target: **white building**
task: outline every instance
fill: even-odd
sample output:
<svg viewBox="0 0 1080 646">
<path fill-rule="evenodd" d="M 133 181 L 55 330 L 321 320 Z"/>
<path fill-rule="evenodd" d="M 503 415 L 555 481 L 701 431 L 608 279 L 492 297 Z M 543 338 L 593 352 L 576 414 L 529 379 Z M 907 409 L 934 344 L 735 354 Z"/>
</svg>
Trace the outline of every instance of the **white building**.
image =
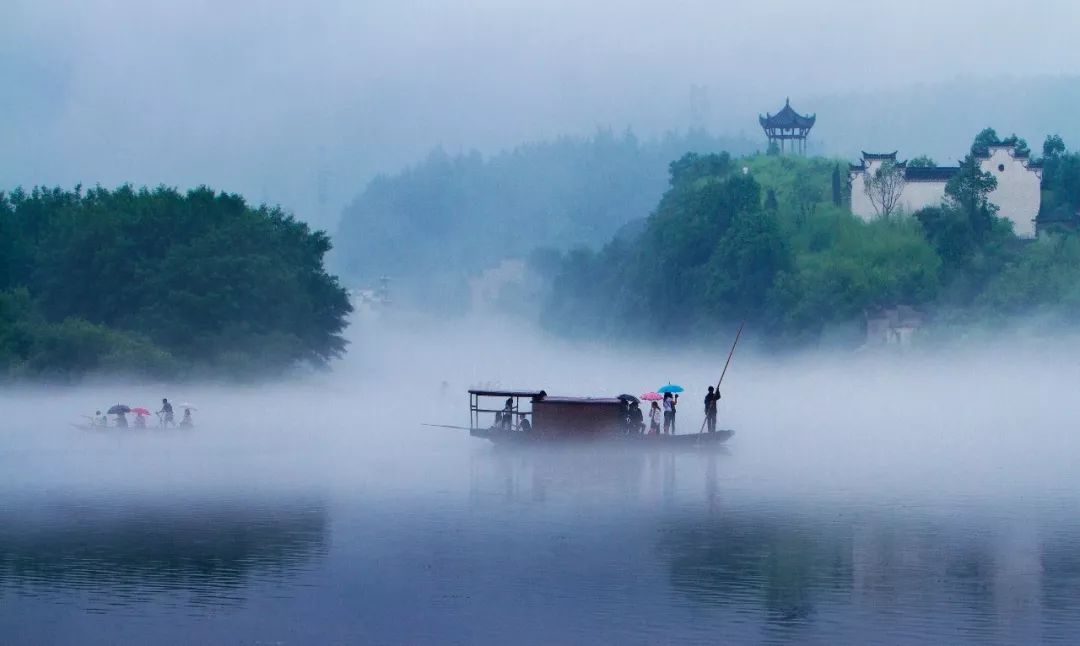
<svg viewBox="0 0 1080 646">
<path fill-rule="evenodd" d="M 1030 160 L 1028 154 L 1018 154 L 1012 145 L 989 146 L 987 154 L 979 157 L 980 169 L 993 175 L 997 181 L 997 187 L 989 196 L 990 201 L 999 207 L 998 215 L 1013 222 L 1015 234 L 1021 237 L 1035 237 L 1035 218 L 1041 205 L 1041 167 Z M 903 189 L 896 204 L 897 211 L 912 213 L 922 208 L 940 204 L 945 196 L 945 187 L 948 180 L 959 171 L 959 167 L 908 167 L 906 162 L 898 162 L 904 173 Z M 877 212 L 865 188 L 865 178 L 870 176 L 886 162 L 896 162 L 896 152 L 885 154 L 863 153 L 861 164 L 850 166 L 851 206 L 853 214 L 867 220 L 876 216 Z"/>
</svg>

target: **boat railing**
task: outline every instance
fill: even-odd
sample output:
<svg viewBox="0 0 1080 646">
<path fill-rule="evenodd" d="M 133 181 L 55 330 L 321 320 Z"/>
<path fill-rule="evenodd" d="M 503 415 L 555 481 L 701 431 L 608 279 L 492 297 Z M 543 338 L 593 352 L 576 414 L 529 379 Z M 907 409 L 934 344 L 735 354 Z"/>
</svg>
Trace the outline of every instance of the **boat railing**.
<svg viewBox="0 0 1080 646">
<path fill-rule="evenodd" d="M 531 400 L 540 395 L 540 392 L 524 391 L 504 391 L 470 390 L 470 428 L 475 429 L 482 429 L 494 427 L 502 415 L 510 415 L 510 422 L 504 426 L 510 430 L 517 430 L 519 422 L 523 415 L 532 424 L 533 411 L 531 409 Z M 489 408 L 481 407 L 482 398 L 486 400 L 487 398 L 508 399 L 512 402 L 509 410 L 504 406 L 500 408 Z M 481 414 L 492 414 L 496 416 L 491 425 L 481 426 Z M 522 398 L 529 403 L 529 410 L 522 410 Z"/>
</svg>

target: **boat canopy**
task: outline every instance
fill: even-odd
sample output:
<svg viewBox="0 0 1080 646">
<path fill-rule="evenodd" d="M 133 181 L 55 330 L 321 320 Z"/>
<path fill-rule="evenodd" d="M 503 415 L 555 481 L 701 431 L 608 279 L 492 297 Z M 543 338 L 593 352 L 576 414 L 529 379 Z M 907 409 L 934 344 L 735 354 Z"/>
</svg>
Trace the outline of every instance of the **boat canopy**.
<svg viewBox="0 0 1080 646">
<path fill-rule="evenodd" d="M 543 395 L 543 391 L 528 391 L 496 390 L 484 390 L 470 389 L 468 394 L 477 396 L 510 397 L 533 398 Z"/>
<path fill-rule="evenodd" d="M 549 404 L 555 404 L 578 405 L 586 406 L 591 405 L 620 405 L 624 402 L 617 398 L 572 397 L 553 397 L 549 396 L 544 398 L 542 403 Z"/>
</svg>

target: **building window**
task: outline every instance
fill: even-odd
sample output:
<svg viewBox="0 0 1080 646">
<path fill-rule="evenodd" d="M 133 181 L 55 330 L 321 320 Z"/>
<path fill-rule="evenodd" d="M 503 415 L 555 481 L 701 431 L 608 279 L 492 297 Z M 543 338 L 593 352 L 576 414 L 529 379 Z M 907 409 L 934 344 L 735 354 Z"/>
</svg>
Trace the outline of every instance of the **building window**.
<svg viewBox="0 0 1080 646">
<path fill-rule="evenodd" d="M 1004 172 L 1005 168 L 1004 164 L 999 164 L 998 167 L 998 171 L 1000 172 Z"/>
</svg>

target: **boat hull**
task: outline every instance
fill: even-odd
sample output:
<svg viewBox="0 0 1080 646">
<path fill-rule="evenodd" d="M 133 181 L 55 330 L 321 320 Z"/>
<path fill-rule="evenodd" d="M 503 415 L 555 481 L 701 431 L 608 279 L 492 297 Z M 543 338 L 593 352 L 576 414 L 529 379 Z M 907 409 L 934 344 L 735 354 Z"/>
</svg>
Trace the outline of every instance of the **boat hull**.
<svg viewBox="0 0 1080 646">
<path fill-rule="evenodd" d="M 100 432 L 116 432 L 120 433 L 143 432 L 165 431 L 186 430 L 191 430 L 195 427 L 182 427 L 176 426 L 162 427 L 155 425 L 151 426 L 139 427 L 130 424 L 128 427 L 106 426 L 101 426 L 89 424 L 77 423 L 71 423 L 72 427 L 80 430 Z"/>
<path fill-rule="evenodd" d="M 550 435 L 536 432 L 530 433 L 493 428 L 486 429 L 470 429 L 470 436 L 485 439 L 500 445 L 561 445 L 578 443 L 589 444 L 604 444 L 645 448 L 698 448 L 719 447 L 736 433 L 732 430 L 718 430 L 712 433 L 705 433 L 674 435 L 606 434 L 589 437 L 569 434 Z"/>
</svg>

